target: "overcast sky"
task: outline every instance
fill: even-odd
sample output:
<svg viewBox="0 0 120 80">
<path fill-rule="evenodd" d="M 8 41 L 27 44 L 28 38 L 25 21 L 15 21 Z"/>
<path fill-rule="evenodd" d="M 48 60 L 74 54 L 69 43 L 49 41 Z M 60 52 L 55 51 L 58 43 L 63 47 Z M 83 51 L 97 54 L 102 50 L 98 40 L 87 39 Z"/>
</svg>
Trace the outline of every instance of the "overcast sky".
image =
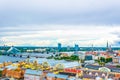
<svg viewBox="0 0 120 80">
<path fill-rule="evenodd" d="M 0 45 L 4 45 L 29 46 L 57 46 L 57 43 L 61 42 L 63 46 L 74 46 L 74 44 L 79 44 L 79 46 L 91 46 L 92 44 L 95 46 L 106 46 L 106 42 L 108 41 L 111 45 L 116 46 L 120 46 L 120 0 L 99 0 L 101 1 L 95 0 L 0 0 Z"/>
</svg>

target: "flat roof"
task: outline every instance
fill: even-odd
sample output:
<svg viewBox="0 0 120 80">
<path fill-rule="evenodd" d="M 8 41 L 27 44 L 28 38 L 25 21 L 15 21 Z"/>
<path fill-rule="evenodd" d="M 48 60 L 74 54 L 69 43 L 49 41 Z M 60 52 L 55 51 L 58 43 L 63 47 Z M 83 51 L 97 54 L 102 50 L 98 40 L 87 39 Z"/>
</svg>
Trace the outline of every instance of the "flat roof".
<svg viewBox="0 0 120 80">
<path fill-rule="evenodd" d="M 65 79 L 69 78 L 68 77 L 68 75 L 62 74 L 58 74 L 48 73 L 47 76 L 50 77 L 55 77 Z"/>
<path fill-rule="evenodd" d="M 35 75 L 39 75 L 38 76 L 42 74 L 42 71 L 38 70 L 40 71 L 36 70 L 26 69 L 25 74 Z"/>
</svg>

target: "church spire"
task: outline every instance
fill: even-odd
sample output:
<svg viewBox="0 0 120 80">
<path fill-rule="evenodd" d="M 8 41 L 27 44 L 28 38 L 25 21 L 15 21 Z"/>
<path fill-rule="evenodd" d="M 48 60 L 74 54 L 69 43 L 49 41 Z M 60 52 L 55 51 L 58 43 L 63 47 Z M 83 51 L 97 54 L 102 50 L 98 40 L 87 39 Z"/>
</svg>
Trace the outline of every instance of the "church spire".
<svg viewBox="0 0 120 80">
<path fill-rule="evenodd" d="M 108 51 L 112 51 L 111 44 L 110 46 L 107 40 L 106 49 Z"/>
</svg>

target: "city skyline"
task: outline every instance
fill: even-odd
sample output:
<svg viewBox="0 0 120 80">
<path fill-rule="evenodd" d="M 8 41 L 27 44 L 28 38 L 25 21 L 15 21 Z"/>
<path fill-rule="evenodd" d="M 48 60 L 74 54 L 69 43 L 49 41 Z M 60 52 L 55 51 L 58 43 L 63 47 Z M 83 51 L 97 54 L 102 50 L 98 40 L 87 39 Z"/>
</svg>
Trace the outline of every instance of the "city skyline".
<svg viewBox="0 0 120 80">
<path fill-rule="evenodd" d="M 6 45 L 13 46 L 11 45 L 20 46 L 56 46 L 58 42 L 59 43 L 62 43 L 62 46 L 74 46 L 74 44 L 77 44 L 82 47 L 83 46 L 91 46 L 92 44 L 95 46 L 106 46 L 107 40 L 111 46 L 120 46 L 120 17 L 120 10 L 118 9 L 120 6 L 120 1 L 118 0 L 114 1 L 112 0 L 108 0 L 104 1 L 104 0 L 99 1 L 91 0 L 83 0 L 85 1 L 79 0 L 62 0 L 58 1 L 54 0 L 43 0 L 45 1 L 39 0 L 25 0 L 27 1 L 21 0 L 18 1 L 14 0 L 1 0 L 0 3 L 0 29 L 0 45 Z"/>
</svg>

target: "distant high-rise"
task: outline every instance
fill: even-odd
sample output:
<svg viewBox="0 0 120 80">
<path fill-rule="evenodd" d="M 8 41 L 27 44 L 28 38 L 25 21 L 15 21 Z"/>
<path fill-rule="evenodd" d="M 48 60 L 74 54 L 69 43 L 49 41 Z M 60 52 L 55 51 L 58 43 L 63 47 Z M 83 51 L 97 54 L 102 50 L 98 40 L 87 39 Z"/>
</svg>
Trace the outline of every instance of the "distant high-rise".
<svg viewBox="0 0 120 80">
<path fill-rule="evenodd" d="M 62 46 L 61 43 L 58 43 L 58 51 L 60 51 L 62 47 L 60 46 Z"/>
<path fill-rule="evenodd" d="M 109 49 L 109 45 L 108 40 L 106 45 L 107 51 Z"/>
<path fill-rule="evenodd" d="M 75 44 L 74 50 L 75 48 L 75 53 L 77 53 L 79 49 L 79 45 Z"/>
<path fill-rule="evenodd" d="M 67 46 L 67 51 L 70 51 L 70 46 Z"/>
<path fill-rule="evenodd" d="M 92 45 L 92 49 L 91 49 L 93 53 L 94 49 L 93 44 Z"/>
</svg>

